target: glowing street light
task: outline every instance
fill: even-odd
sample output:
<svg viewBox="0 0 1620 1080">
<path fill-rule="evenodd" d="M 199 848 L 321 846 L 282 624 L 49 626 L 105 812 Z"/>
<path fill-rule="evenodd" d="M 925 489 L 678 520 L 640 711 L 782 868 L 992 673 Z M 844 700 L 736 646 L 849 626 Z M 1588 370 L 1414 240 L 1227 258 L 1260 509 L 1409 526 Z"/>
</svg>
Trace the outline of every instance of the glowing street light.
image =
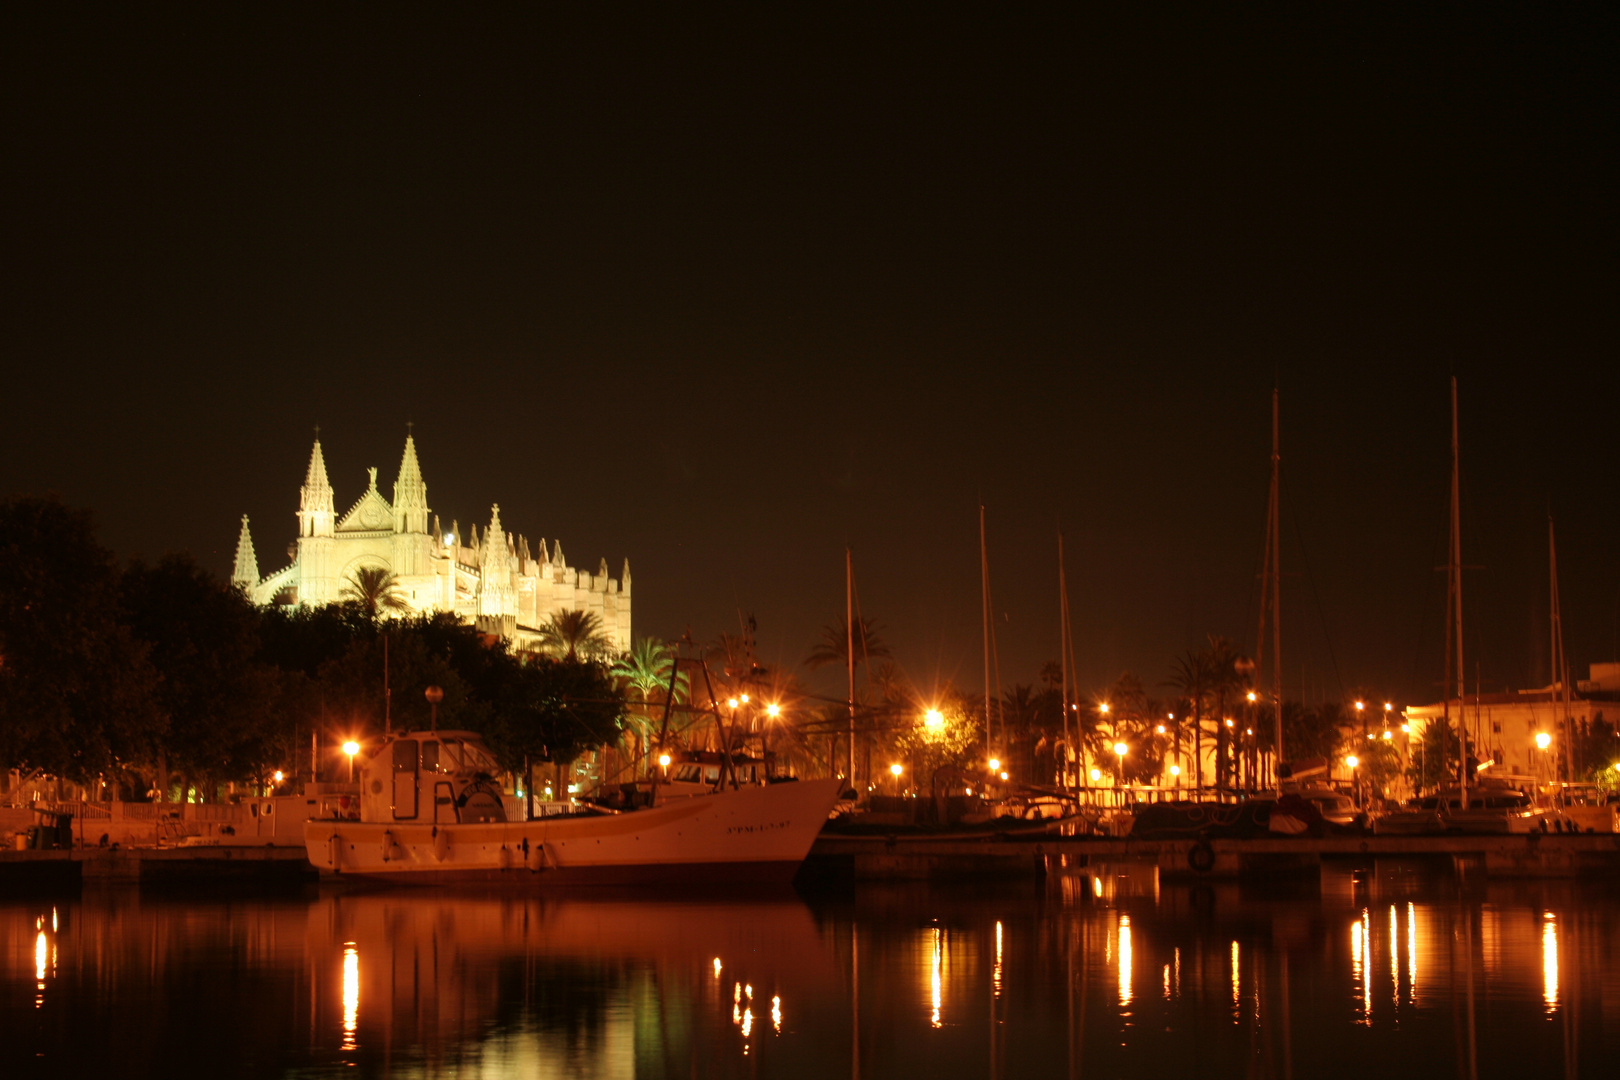
<svg viewBox="0 0 1620 1080">
<path fill-rule="evenodd" d="M 739 699 L 734 697 L 727 699 L 728 708 L 735 710 L 739 705 Z"/>
<path fill-rule="evenodd" d="M 1250 704 L 1257 702 L 1257 695 L 1255 691 L 1251 690 L 1247 692 L 1247 699 Z"/>
<path fill-rule="evenodd" d="M 1534 741 L 1538 749 L 1547 750 L 1551 741 L 1551 735 L 1545 731 L 1536 733 Z"/>
<path fill-rule="evenodd" d="M 1100 714 L 1107 715 L 1110 711 L 1110 705 L 1106 702 L 1098 704 L 1098 711 Z"/>
<path fill-rule="evenodd" d="M 988 762 L 989 770 L 994 773 L 1000 771 L 1001 763 L 998 758 L 991 758 Z"/>
<path fill-rule="evenodd" d="M 658 758 L 658 763 L 662 769 L 667 770 L 672 760 L 671 755 L 667 753 L 661 753 Z"/>
<path fill-rule="evenodd" d="M 743 704 L 747 704 L 750 699 L 748 693 L 744 693 L 740 695 L 739 699 Z"/>
<path fill-rule="evenodd" d="M 1353 770 L 1359 766 L 1359 759 L 1356 755 L 1352 754 L 1346 756 L 1344 760 L 1347 767 Z"/>
<path fill-rule="evenodd" d="M 1166 729 L 1165 724 L 1160 724 L 1156 726 L 1156 732 L 1161 735 L 1165 733 Z"/>
<path fill-rule="evenodd" d="M 767 716 L 771 718 L 776 718 L 780 716 L 781 712 L 780 706 L 775 703 L 767 704 L 766 711 Z"/>
<path fill-rule="evenodd" d="M 898 777 L 902 775 L 904 770 L 902 764 L 896 763 L 891 765 L 889 770 L 893 776 Z"/>
<path fill-rule="evenodd" d="M 1094 767 L 1089 770 L 1089 778 L 1094 783 L 1100 781 L 1101 773 L 1099 768 Z M 1620 768 L 1620 764 L 1617 764 L 1617 768 Z"/>
<path fill-rule="evenodd" d="M 934 708 L 929 708 L 924 715 L 924 725 L 926 730 L 932 733 L 937 733 L 943 730 L 946 721 L 941 710 Z"/>
<path fill-rule="evenodd" d="M 355 774 L 354 758 L 358 753 L 360 749 L 360 744 L 352 739 L 343 743 L 341 749 L 349 758 L 350 783 L 354 782 Z"/>
<path fill-rule="evenodd" d="M 1181 773 L 1181 767 L 1177 764 L 1173 764 L 1169 767 L 1169 771 L 1172 777 L 1179 777 Z"/>
<path fill-rule="evenodd" d="M 1116 742 L 1113 747 L 1113 751 L 1117 756 L 1122 757 L 1128 753 L 1128 746 L 1123 742 Z"/>
<path fill-rule="evenodd" d="M 276 770 L 273 774 L 273 781 L 278 785 L 284 782 L 284 773 L 280 770 Z"/>
</svg>

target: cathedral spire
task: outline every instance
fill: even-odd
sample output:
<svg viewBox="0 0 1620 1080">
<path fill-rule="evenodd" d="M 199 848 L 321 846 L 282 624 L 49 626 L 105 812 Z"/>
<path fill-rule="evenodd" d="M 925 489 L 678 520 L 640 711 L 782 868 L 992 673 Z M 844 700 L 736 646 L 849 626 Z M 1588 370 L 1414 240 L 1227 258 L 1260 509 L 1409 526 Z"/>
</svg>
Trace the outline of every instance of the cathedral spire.
<svg viewBox="0 0 1620 1080">
<path fill-rule="evenodd" d="M 426 485 L 422 475 L 412 434 L 408 433 L 400 466 L 394 489 L 395 532 L 404 533 L 426 533 L 429 511 L 426 493 Z"/>
<path fill-rule="evenodd" d="M 300 493 L 300 532 L 302 537 L 325 536 L 333 535 L 335 523 L 334 494 L 329 481 L 318 434 L 314 443 L 305 481 Z"/>
<path fill-rule="evenodd" d="M 243 514 L 235 558 L 235 565 L 232 577 L 232 584 L 249 594 L 259 580 L 259 574 L 249 526 L 249 517 Z"/>
</svg>

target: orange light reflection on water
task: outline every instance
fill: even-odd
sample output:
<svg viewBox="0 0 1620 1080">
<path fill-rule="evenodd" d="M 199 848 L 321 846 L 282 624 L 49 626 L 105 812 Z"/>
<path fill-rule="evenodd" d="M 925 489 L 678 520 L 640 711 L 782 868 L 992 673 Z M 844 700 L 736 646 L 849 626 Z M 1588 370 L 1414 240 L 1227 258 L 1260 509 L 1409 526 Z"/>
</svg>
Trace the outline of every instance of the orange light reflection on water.
<svg viewBox="0 0 1620 1080">
<path fill-rule="evenodd" d="M 1118 932 L 1118 968 L 1119 998 L 1121 1006 L 1130 1006 L 1132 998 L 1132 933 L 1129 915 L 1121 915 Z"/>
<path fill-rule="evenodd" d="M 357 1046 L 357 1030 L 359 995 L 359 970 L 358 951 L 353 942 L 345 944 L 342 974 L 343 1034 L 342 1049 L 351 1050 Z"/>
<path fill-rule="evenodd" d="M 1542 934 L 1542 956 L 1543 994 L 1546 1007 L 1550 1011 L 1557 1007 L 1559 995 L 1559 964 L 1557 926 L 1555 917 L 1550 911 L 1544 914 Z"/>
<path fill-rule="evenodd" d="M 936 926 L 932 932 L 931 987 L 932 1003 L 931 1026 L 937 1028 L 942 1027 L 942 962 L 943 958 L 942 941 L 942 930 Z"/>
</svg>

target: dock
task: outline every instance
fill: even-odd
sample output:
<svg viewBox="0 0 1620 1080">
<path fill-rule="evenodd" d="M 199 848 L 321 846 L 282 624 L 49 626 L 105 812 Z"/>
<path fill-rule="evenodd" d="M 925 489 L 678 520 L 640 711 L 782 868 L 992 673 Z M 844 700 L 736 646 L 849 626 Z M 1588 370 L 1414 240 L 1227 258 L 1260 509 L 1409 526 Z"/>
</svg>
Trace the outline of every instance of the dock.
<svg viewBox="0 0 1620 1080">
<path fill-rule="evenodd" d="M 93 887 L 229 886 L 271 889 L 295 887 L 317 879 L 302 845 L 200 845 L 169 847 L 78 847 L 60 850 L 0 851 L 0 890 L 59 891 Z"/>
<path fill-rule="evenodd" d="M 944 834 L 868 836 L 821 835 L 805 864 L 806 876 L 863 880 L 917 880 L 971 877 L 1028 876 L 1094 865 L 1140 864 L 1154 867 L 1163 880 L 1194 880 L 1314 873 L 1327 864 L 1369 864 L 1380 859 L 1431 863 L 1433 868 L 1496 878 L 1534 879 L 1620 876 L 1620 834 L 1529 834 L 1153 840 L 1004 833 L 972 837 Z"/>
</svg>

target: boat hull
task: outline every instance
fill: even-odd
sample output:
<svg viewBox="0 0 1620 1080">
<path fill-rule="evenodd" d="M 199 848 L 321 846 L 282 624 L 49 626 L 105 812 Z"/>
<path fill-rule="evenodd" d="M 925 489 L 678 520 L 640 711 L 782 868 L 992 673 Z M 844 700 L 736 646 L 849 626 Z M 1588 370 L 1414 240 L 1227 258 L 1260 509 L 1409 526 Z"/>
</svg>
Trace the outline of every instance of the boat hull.
<svg viewBox="0 0 1620 1080">
<path fill-rule="evenodd" d="M 789 881 L 804 859 L 841 792 L 838 780 L 817 780 L 738 789 L 627 813 L 493 823 L 440 824 L 401 822 L 309 821 L 304 832 L 309 861 L 326 877 L 402 884 L 623 885 L 654 883 L 689 884 L 769 883 Z"/>
</svg>

